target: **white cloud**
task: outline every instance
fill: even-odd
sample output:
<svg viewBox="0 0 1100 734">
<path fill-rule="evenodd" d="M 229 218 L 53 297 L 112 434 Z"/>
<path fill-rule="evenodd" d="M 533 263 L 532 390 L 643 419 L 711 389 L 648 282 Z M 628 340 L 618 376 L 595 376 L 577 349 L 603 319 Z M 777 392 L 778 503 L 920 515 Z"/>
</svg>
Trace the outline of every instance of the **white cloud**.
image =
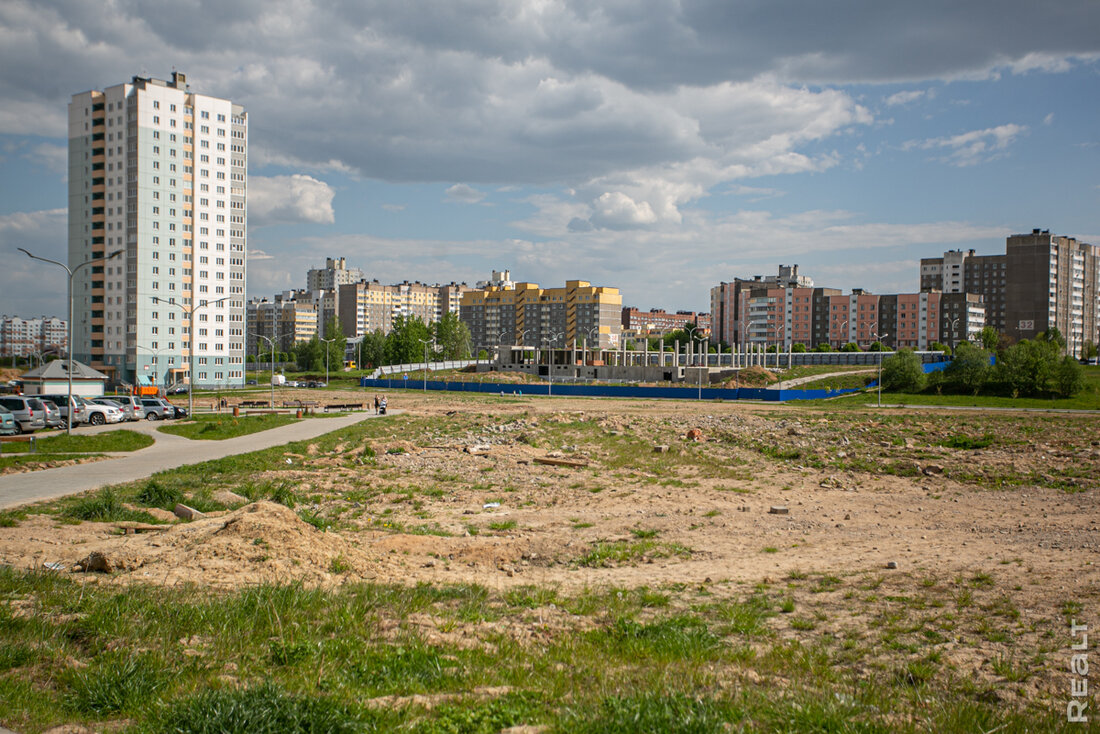
<svg viewBox="0 0 1100 734">
<path fill-rule="evenodd" d="M 650 225 L 656 222 L 657 218 L 649 204 L 645 201 L 637 202 L 621 192 L 607 192 L 598 197 L 593 204 L 594 208 L 590 221 L 594 226 L 610 229 L 628 229 Z"/>
<path fill-rule="evenodd" d="M 446 200 L 452 202 L 474 204 L 481 202 L 486 197 L 485 193 L 466 184 L 456 184 L 446 189 Z"/>
<path fill-rule="evenodd" d="M 963 167 L 990 161 L 1003 156 L 1010 145 L 1019 137 L 1028 131 L 1028 127 L 1014 124 L 1005 124 L 993 128 L 971 131 L 953 136 L 907 142 L 902 148 L 907 149 L 934 150 L 948 150 L 947 155 L 939 159 L 954 166 Z"/>
<path fill-rule="evenodd" d="M 249 224 L 258 227 L 274 224 L 288 224 L 307 222 L 324 224 L 334 222 L 333 200 L 335 192 L 327 183 L 304 174 L 296 174 L 287 176 L 250 176 L 249 181 Z"/>
<path fill-rule="evenodd" d="M 932 99 L 935 95 L 934 90 L 915 90 L 898 92 L 887 97 L 884 101 L 887 106 L 907 105 L 923 98 Z"/>
<path fill-rule="evenodd" d="M 402 204 L 385 203 L 381 205 L 382 209 L 389 212 L 394 212 L 394 213 L 403 211 L 406 209 L 406 205 Z"/>
</svg>

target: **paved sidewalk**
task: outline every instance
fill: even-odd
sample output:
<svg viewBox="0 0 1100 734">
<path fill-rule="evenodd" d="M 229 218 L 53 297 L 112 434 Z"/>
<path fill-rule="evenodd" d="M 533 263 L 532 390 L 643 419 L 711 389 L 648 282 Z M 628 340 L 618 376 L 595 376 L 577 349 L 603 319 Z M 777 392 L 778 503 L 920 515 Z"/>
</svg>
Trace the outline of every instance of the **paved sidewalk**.
<svg viewBox="0 0 1100 734">
<path fill-rule="evenodd" d="M 88 433 L 121 428 L 151 433 L 156 439 L 156 444 L 124 456 L 83 464 L 0 476 L 0 509 L 53 499 L 109 485 L 142 479 L 160 471 L 317 437 L 377 416 L 369 412 L 361 412 L 339 417 L 305 419 L 289 425 L 226 440 L 192 440 L 155 431 L 163 422 L 140 422 L 88 429 Z M 389 411 L 394 416 L 402 411 Z"/>
</svg>

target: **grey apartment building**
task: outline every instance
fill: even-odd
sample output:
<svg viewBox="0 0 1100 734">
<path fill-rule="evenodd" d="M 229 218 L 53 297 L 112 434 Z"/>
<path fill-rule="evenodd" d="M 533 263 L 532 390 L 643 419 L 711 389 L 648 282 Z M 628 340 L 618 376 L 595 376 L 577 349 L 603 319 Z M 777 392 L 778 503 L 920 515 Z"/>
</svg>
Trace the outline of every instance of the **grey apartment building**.
<svg viewBox="0 0 1100 734">
<path fill-rule="evenodd" d="M 1080 357 L 1085 341 L 1098 342 L 1100 323 L 1100 249 L 1071 237 L 1050 234 L 1049 230 L 1034 229 L 1031 233 L 1011 235 L 1006 239 L 1006 254 L 977 255 L 974 250 L 945 252 L 943 257 L 921 259 L 920 279 L 922 292 L 941 291 L 946 294 L 966 292 L 980 294 L 985 302 L 987 324 L 1014 340 L 1030 339 L 1052 327 L 1057 328 L 1066 340 L 1068 353 Z"/>
</svg>

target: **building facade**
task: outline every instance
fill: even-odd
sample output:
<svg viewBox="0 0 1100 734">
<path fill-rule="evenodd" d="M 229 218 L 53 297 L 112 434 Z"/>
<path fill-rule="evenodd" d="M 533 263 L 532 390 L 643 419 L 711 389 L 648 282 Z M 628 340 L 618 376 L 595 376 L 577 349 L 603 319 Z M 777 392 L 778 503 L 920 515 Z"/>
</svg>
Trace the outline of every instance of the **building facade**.
<svg viewBox="0 0 1100 734">
<path fill-rule="evenodd" d="M 68 261 L 71 269 L 93 260 L 74 277 L 73 356 L 121 381 L 134 382 L 137 375 L 168 368 L 187 376 L 193 347 L 197 374 L 187 377 L 196 385 L 239 385 L 244 383 L 248 125 L 247 112 L 229 100 L 192 92 L 183 73 L 174 72 L 170 81 L 134 76 L 131 82 L 74 95 L 69 105 L 69 231 Z"/>
<path fill-rule="evenodd" d="M 431 285 L 407 281 L 397 284 L 385 285 L 376 280 L 358 282 L 339 286 L 336 309 L 344 336 L 355 338 L 380 329 L 385 334 L 389 334 L 395 319 L 416 317 L 427 324 L 437 323 L 447 313 L 458 313 L 462 294 L 471 289 L 462 284 Z"/>
<path fill-rule="evenodd" d="M 475 353 L 480 349 L 491 350 L 503 345 L 562 348 L 575 344 L 585 344 L 591 348 L 611 348 L 618 345 L 622 329 L 622 298 L 617 288 L 593 286 L 587 281 L 567 281 L 564 288 L 541 289 L 537 284 L 510 281 L 505 270 L 503 279 L 463 293 L 461 299 L 460 317 L 470 330 Z"/>
<path fill-rule="evenodd" d="M 261 362 L 265 352 L 269 352 L 274 341 L 277 352 L 291 352 L 298 343 L 309 340 L 318 333 L 318 316 L 315 293 L 307 290 L 278 293 L 270 301 L 266 298 L 249 300 L 247 311 L 248 354 L 258 356 Z"/>
<path fill-rule="evenodd" d="M 679 311 L 672 313 L 663 310 L 653 309 L 644 312 L 634 307 L 624 307 L 622 311 L 622 328 L 624 332 L 629 332 L 639 336 L 648 336 L 659 337 L 674 331 L 683 329 L 690 324 L 694 324 L 697 328 L 697 335 L 709 337 L 711 328 L 710 314 L 687 311 Z"/>
<path fill-rule="evenodd" d="M 741 308 L 743 290 L 767 288 L 812 288 L 814 284 L 812 278 L 798 275 L 798 264 L 792 266 L 780 265 L 775 276 L 765 276 L 757 275 L 750 279 L 735 279 L 730 282 L 723 282 L 710 290 L 710 341 L 714 343 L 737 344 L 748 340 L 742 336 L 742 327 L 745 320 Z"/>
<path fill-rule="evenodd" d="M 50 352 L 61 354 L 67 352 L 67 322 L 59 318 L 42 316 L 37 318 L 26 319 L 16 316 L 3 315 L 0 319 L 0 357 L 23 357 Z"/>
<path fill-rule="evenodd" d="M 1065 236 L 1053 235 L 1047 230 L 1034 229 L 1030 234 L 1016 234 L 1006 238 L 1006 254 L 978 255 L 972 250 L 944 252 L 943 257 L 921 259 L 921 291 L 968 292 L 980 294 L 984 299 L 988 324 L 1013 340 L 1030 339 L 1052 327 L 1057 328 L 1065 339 L 1068 353 L 1080 357 L 1084 342 L 1100 343 L 1100 248 Z"/>
<path fill-rule="evenodd" d="M 363 272 L 358 268 L 346 268 L 346 257 L 326 258 L 326 264 L 324 268 L 312 268 L 307 273 L 307 290 L 317 291 L 322 290 L 335 291 L 339 286 L 354 283 L 364 279 Z"/>
</svg>

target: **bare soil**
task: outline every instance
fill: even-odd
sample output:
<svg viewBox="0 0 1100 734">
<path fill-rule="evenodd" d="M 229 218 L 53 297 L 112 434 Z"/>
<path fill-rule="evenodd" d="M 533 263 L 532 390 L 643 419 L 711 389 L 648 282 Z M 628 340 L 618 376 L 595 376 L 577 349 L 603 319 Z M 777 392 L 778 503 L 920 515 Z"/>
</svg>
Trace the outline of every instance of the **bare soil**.
<svg viewBox="0 0 1100 734">
<path fill-rule="evenodd" d="M 1053 415 L 849 411 L 759 405 L 566 399 L 476 399 L 436 394 L 389 393 L 389 406 L 406 410 L 381 437 L 288 455 L 292 466 L 256 479 L 289 482 L 311 511 L 331 519 L 335 528 L 323 533 L 283 506 L 261 501 L 217 516 L 123 536 L 118 523 L 63 524 L 50 515 L 32 513 L 16 527 L 0 528 L 0 563 L 28 569 L 52 562 L 71 570 L 94 550 L 109 558 L 113 573 L 87 576 L 102 583 L 200 584 L 222 589 L 283 580 L 323 586 L 366 580 L 401 583 L 477 583 L 496 590 L 534 584 L 571 592 L 594 587 L 712 586 L 716 593 L 741 593 L 757 584 L 789 584 L 791 597 L 811 599 L 811 591 L 791 579 L 836 576 L 836 585 L 812 591 L 812 602 L 825 618 L 814 633 L 850 634 L 867 623 L 854 610 L 853 589 L 880 589 L 879 594 L 947 598 L 969 588 L 978 607 L 1009 601 L 1019 621 L 1015 634 L 1036 649 L 1053 634 L 1064 637 L 1061 620 L 1068 602 L 1095 610 L 1100 599 L 1098 483 L 1100 436 L 1095 419 Z M 990 677 L 987 655 L 961 645 L 949 657 L 962 670 Z M 986 447 L 958 449 L 942 445 L 959 436 L 990 439 Z M 1032 677 L 1027 685 L 1051 690 L 1054 673 Z M 874 605 L 873 594 L 859 593 L 860 603 Z M 780 617 L 781 633 L 797 635 Z"/>
</svg>

